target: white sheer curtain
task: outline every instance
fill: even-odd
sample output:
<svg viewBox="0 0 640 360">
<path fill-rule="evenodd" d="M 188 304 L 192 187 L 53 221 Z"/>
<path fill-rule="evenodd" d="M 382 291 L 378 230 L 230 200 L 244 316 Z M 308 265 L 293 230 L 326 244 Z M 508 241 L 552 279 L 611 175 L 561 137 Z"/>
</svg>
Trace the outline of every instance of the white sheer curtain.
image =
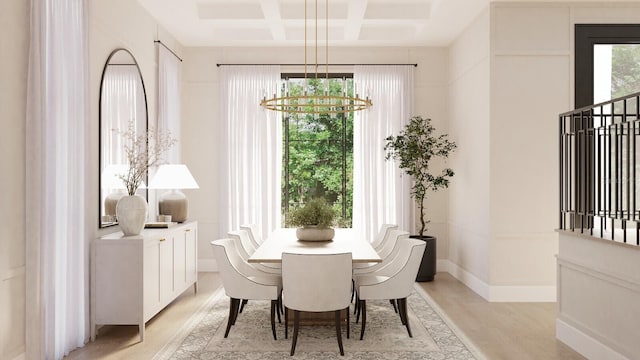
<svg viewBox="0 0 640 360">
<path fill-rule="evenodd" d="M 177 164 L 181 162 L 181 157 L 180 150 L 181 146 L 180 139 L 181 99 L 180 94 L 181 72 L 181 63 L 179 59 L 162 45 L 157 42 L 158 52 L 158 129 L 162 131 L 170 131 L 173 137 L 178 140 L 177 145 L 170 148 L 163 157 L 169 163 Z"/>
<path fill-rule="evenodd" d="M 103 79 L 100 110 L 102 119 L 108 119 L 112 126 L 102 137 L 108 144 L 102 148 L 103 164 L 125 164 L 127 160 L 124 153 L 124 138 L 114 129 L 127 129 L 132 119 L 146 119 L 146 110 L 144 90 L 141 85 L 139 71 L 135 64 L 131 65 L 118 64 L 106 66 Z M 111 151 L 104 151 L 105 148 Z"/>
<path fill-rule="evenodd" d="M 224 181 L 222 191 L 226 197 L 222 203 L 221 214 L 221 223 L 229 227 L 223 232 L 238 229 L 241 224 L 249 223 L 257 224 L 262 232 L 261 236 L 266 236 L 274 229 L 281 226 L 281 199 L 282 125 L 280 113 L 262 109 L 258 104 L 264 96 L 271 96 L 277 92 L 280 81 L 280 66 L 222 66 L 220 71 L 221 75 L 221 86 L 220 101 L 222 128 L 220 141 L 223 164 L 221 175 Z"/>
<path fill-rule="evenodd" d="M 413 97 L 413 66 L 355 66 L 354 71 L 354 82 L 357 90 L 361 96 L 370 95 L 374 105 L 368 110 L 354 113 L 354 167 L 353 208 L 353 229 L 371 241 L 382 224 L 389 223 L 398 224 L 401 229 L 411 231 L 413 222 L 413 205 L 410 195 L 411 179 L 392 161 L 385 161 L 385 138 L 392 134 L 397 134 L 404 126 L 412 115 Z"/>
<path fill-rule="evenodd" d="M 87 224 L 94 224 L 93 213 L 86 208 L 88 192 L 88 167 L 89 141 L 88 57 L 87 28 L 88 9 L 85 0 L 32 0 L 26 128 L 26 264 L 26 318 L 26 359 L 59 359 L 76 347 L 83 346 L 88 328 L 88 241 L 90 237 Z"/>
</svg>

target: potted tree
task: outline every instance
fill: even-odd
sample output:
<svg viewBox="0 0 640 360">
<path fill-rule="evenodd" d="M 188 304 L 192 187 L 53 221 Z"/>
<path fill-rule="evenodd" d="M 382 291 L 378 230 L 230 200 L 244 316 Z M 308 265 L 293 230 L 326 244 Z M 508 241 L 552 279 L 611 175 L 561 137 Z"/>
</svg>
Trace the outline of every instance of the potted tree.
<svg viewBox="0 0 640 360">
<path fill-rule="evenodd" d="M 456 144 L 448 139 L 446 134 L 437 136 L 434 134 L 435 128 L 431 123 L 431 119 L 415 115 L 397 136 L 390 135 L 385 140 L 386 159 L 399 160 L 399 167 L 412 177 L 413 183 L 411 190 L 411 195 L 414 199 L 420 211 L 420 224 L 418 230 L 418 234 L 410 237 L 425 240 L 427 244 L 418 274 L 417 281 L 432 281 L 436 271 L 436 237 L 424 235 L 429 221 L 426 217 L 425 201 L 429 191 L 434 191 L 448 187 L 449 179 L 455 174 L 451 168 L 445 168 L 440 174 L 434 174 L 430 172 L 429 166 L 432 159 L 438 157 L 446 159 L 451 152 L 456 148 Z"/>
<path fill-rule="evenodd" d="M 325 241 L 332 240 L 335 232 L 332 226 L 336 215 L 334 209 L 322 198 L 315 198 L 306 203 L 304 206 L 291 210 L 288 215 L 288 225 L 300 227 L 296 231 L 296 235 L 299 240 L 306 241 Z"/>
</svg>

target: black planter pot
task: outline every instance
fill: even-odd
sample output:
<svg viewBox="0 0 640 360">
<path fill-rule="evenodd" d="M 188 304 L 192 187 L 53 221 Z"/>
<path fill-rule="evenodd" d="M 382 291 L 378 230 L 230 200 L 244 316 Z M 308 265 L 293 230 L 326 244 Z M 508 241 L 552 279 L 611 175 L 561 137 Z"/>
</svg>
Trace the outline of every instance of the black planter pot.
<svg viewBox="0 0 640 360">
<path fill-rule="evenodd" d="M 416 281 L 421 282 L 426 282 L 433 281 L 436 273 L 436 237 L 432 236 L 425 236 L 413 235 L 409 237 L 412 238 L 425 241 L 426 245 L 422 260 L 417 274 Z"/>
</svg>

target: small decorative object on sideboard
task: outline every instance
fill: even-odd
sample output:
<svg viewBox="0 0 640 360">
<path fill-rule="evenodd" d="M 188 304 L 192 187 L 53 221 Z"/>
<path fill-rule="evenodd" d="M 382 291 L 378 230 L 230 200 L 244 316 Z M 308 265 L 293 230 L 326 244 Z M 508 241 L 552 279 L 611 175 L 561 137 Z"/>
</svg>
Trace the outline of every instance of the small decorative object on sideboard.
<svg viewBox="0 0 640 360">
<path fill-rule="evenodd" d="M 435 128 L 431 123 L 431 119 L 414 116 L 400 133 L 396 136 L 391 135 L 386 138 L 387 143 L 384 148 L 387 153 L 386 159 L 400 160 L 399 167 L 412 177 L 413 183 L 411 194 L 419 208 L 420 214 L 420 227 L 417 235 L 411 237 L 423 240 L 427 243 L 416 281 L 433 281 L 436 270 L 436 237 L 424 235 L 428 221 L 426 219 L 425 200 L 428 192 L 448 187 L 449 179 L 455 174 L 451 168 L 444 168 L 440 174 L 432 174 L 429 170 L 429 162 L 435 157 L 446 159 L 451 152 L 456 148 L 456 144 L 448 139 L 446 134 L 437 136 L 433 134 Z"/>
<path fill-rule="evenodd" d="M 125 236 L 138 235 L 144 227 L 147 218 L 148 208 L 146 200 L 136 194 L 147 175 L 148 169 L 160 162 L 162 153 L 175 144 L 176 140 L 168 133 L 164 134 L 151 129 L 145 134 L 137 136 L 134 123 L 131 121 L 126 131 L 120 133 L 123 137 L 125 155 L 128 163 L 125 172 L 117 175 L 123 182 L 127 190 L 128 196 L 123 196 L 118 202 L 116 208 L 116 217 Z"/>
<path fill-rule="evenodd" d="M 291 210 L 288 214 L 288 225 L 293 226 L 300 226 L 296 231 L 297 238 L 302 241 L 328 241 L 333 239 L 335 232 L 332 227 L 335 217 L 335 211 L 323 198 L 317 198 L 311 200 L 301 207 Z"/>
</svg>

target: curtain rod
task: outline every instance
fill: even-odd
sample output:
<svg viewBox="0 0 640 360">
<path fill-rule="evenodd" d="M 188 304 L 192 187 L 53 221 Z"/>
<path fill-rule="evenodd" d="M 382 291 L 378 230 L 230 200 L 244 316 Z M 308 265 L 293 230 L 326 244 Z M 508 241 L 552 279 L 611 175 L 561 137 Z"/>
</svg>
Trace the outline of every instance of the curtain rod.
<svg viewBox="0 0 640 360">
<path fill-rule="evenodd" d="M 154 43 L 158 43 L 164 47 L 170 52 L 181 62 L 183 62 L 183 60 L 171 49 L 162 42 L 159 40 L 154 40 Z"/>
<path fill-rule="evenodd" d="M 223 64 L 219 63 L 215 65 L 218 67 L 223 66 L 267 66 L 273 65 L 288 66 L 312 66 L 317 65 L 315 64 Z M 327 64 L 330 66 L 412 66 L 417 67 L 418 65 L 417 63 L 411 64 L 352 64 L 336 63 L 334 64 Z M 325 66 L 325 64 L 317 64 L 318 66 Z"/>
</svg>

